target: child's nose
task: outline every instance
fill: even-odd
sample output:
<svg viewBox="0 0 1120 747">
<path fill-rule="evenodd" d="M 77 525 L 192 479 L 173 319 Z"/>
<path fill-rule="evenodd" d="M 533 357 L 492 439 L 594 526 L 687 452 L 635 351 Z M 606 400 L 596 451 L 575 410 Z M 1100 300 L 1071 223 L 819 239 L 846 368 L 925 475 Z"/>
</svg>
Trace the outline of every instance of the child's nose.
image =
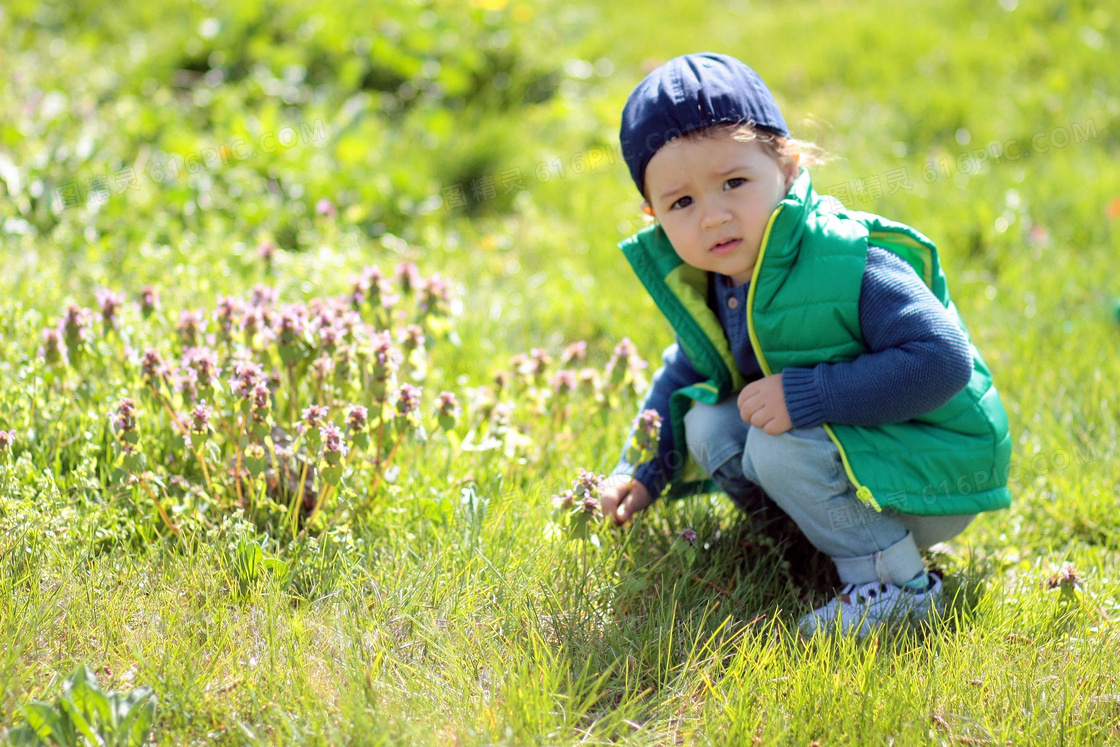
<svg viewBox="0 0 1120 747">
<path fill-rule="evenodd" d="M 716 228 L 730 221 L 732 216 L 730 211 L 725 207 L 719 204 L 711 204 L 705 208 L 702 218 L 702 228 L 707 229 Z"/>
</svg>

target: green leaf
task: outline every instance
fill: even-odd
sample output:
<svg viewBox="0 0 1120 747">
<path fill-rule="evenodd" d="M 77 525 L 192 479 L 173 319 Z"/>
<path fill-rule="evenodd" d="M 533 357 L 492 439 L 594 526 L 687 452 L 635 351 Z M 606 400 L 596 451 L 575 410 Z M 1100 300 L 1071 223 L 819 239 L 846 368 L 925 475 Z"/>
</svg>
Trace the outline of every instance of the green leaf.
<svg viewBox="0 0 1120 747">
<path fill-rule="evenodd" d="M 115 744 L 141 745 L 146 739 L 151 727 L 155 709 L 156 699 L 149 687 L 137 687 L 124 698 L 120 698 L 117 704 L 118 719 L 115 735 Z"/>
<path fill-rule="evenodd" d="M 137 715 L 129 731 L 127 744 L 131 747 L 141 747 L 147 740 L 153 726 L 156 712 L 157 700 L 153 694 L 145 704 L 138 709 L 132 709 Z"/>
<path fill-rule="evenodd" d="M 10 730 L 7 734 L 8 744 L 14 747 L 31 747 L 46 744 L 34 730 L 28 727 L 18 727 Z"/>
<path fill-rule="evenodd" d="M 78 707 L 71 701 L 66 698 L 59 699 L 59 705 L 61 709 L 70 719 L 77 731 L 91 743 L 100 747 L 104 747 L 104 740 L 97 734 L 94 731 Z"/>
<path fill-rule="evenodd" d="M 99 725 L 110 725 L 114 723 L 114 716 L 110 701 L 106 696 L 96 685 L 96 678 L 92 682 L 87 681 L 80 682 L 72 688 L 69 694 L 70 699 L 83 715 L 95 728 Z"/>
<path fill-rule="evenodd" d="M 30 728 L 40 737 L 45 740 L 52 735 L 60 732 L 59 715 L 50 704 L 39 701 L 32 701 L 23 707 L 23 712 Z"/>
</svg>

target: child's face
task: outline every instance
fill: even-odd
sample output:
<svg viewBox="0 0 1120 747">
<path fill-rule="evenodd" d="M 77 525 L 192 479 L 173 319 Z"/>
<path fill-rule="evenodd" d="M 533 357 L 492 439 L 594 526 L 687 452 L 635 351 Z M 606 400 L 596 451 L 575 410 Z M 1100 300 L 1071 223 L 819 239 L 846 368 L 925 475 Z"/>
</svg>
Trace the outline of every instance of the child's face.
<svg viewBox="0 0 1120 747">
<path fill-rule="evenodd" d="M 797 174 L 796 159 L 782 165 L 765 152 L 757 142 L 739 142 L 724 131 L 696 140 L 678 138 L 660 149 L 650 160 L 645 173 L 646 193 L 649 199 L 647 212 L 657 218 L 681 260 L 695 267 L 728 275 L 736 286 L 748 282 L 751 278 L 766 227 L 775 208 L 785 197 Z"/>
</svg>

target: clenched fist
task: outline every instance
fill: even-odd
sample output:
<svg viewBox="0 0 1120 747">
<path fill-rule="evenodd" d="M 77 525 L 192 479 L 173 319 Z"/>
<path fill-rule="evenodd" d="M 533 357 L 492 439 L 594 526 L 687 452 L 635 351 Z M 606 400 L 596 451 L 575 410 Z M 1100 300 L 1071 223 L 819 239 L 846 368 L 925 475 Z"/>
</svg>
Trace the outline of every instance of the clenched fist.
<svg viewBox="0 0 1120 747">
<path fill-rule="evenodd" d="M 782 373 L 765 377 L 749 384 L 743 388 L 738 397 L 738 405 L 742 419 L 753 427 L 762 428 L 768 435 L 779 435 L 793 428 L 786 404 L 782 382 Z"/>
</svg>

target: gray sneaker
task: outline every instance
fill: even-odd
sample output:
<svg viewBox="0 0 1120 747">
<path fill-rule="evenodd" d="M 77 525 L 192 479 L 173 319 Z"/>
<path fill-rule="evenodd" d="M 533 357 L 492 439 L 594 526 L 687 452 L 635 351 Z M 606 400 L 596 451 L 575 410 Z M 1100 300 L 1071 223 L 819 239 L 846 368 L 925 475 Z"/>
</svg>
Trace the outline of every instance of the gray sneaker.
<svg viewBox="0 0 1120 747">
<path fill-rule="evenodd" d="M 838 632 L 847 635 L 855 634 L 859 638 L 863 638 L 875 628 L 906 620 L 919 621 L 927 619 L 931 611 L 937 610 L 943 586 L 940 578 L 932 574 L 927 574 L 930 586 L 924 591 L 916 592 L 890 584 L 871 583 L 846 585 L 835 599 L 801 618 L 798 623 L 799 631 L 808 638 L 818 633 Z"/>
</svg>

